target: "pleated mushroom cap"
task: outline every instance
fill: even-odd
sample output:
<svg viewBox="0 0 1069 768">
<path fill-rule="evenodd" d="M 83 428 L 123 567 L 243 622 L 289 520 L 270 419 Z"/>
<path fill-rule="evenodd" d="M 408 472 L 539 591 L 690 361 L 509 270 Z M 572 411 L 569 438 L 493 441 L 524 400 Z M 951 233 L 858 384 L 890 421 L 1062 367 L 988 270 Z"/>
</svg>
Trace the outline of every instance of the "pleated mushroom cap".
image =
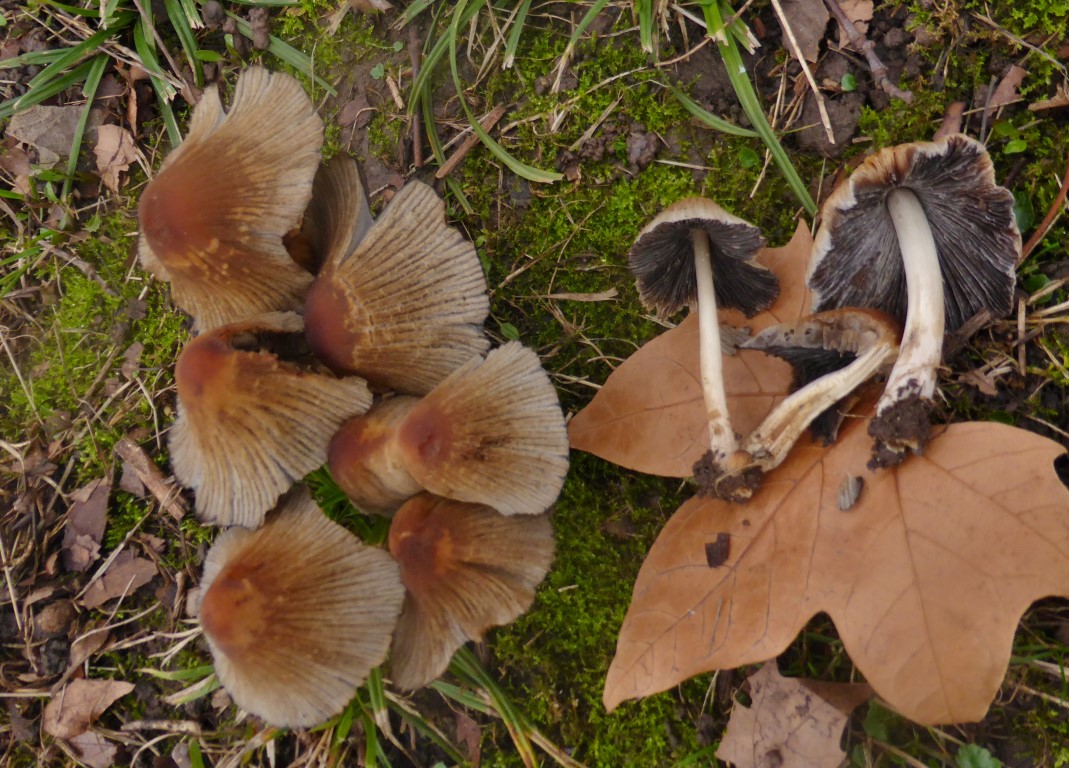
<svg viewBox="0 0 1069 768">
<path fill-rule="evenodd" d="M 507 517 L 486 506 L 446 500 L 425 493 L 409 500 L 394 516 L 389 535 L 389 549 L 398 562 L 407 594 L 391 648 L 391 678 L 400 688 L 415 689 L 431 682 L 445 671 L 454 652 L 467 640 L 480 640 L 487 629 L 512 622 L 532 605 L 535 589 L 552 564 L 554 546 L 551 526 L 546 515 Z"/>
<path fill-rule="evenodd" d="M 348 419 L 332 437 L 328 449 L 327 462 L 332 478 L 362 512 L 391 516 L 403 502 L 423 489 L 412 477 L 395 448 L 395 434 L 405 417 L 418 402 L 418 398 L 400 395 L 377 402 L 367 413 Z"/>
<path fill-rule="evenodd" d="M 338 252 L 351 252 L 373 224 L 365 184 L 357 162 L 350 157 L 337 155 L 320 167 L 314 179 L 312 196 L 299 231 L 290 233 L 284 240 L 291 258 L 311 273 L 317 273 L 329 255 Z"/>
<path fill-rule="evenodd" d="M 371 670 L 384 661 L 405 594 L 396 562 L 384 551 L 366 546 L 348 531 L 326 518 L 303 488 L 290 494 L 260 530 L 232 528 L 220 534 L 205 560 L 199 611 L 201 624 L 213 655 L 218 678 L 239 707 L 278 727 L 299 728 L 313 727 L 342 710 Z"/>
<path fill-rule="evenodd" d="M 714 202 L 705 198 L 695 197 L 680 200 L 664 209 L 639 234 L 629 253 L 629 267 L 636 277 L 639 295 L 643 305 L 667 316 L 697 302 L 698 284 L 694 260 L 693 230 L 702 230 L 708 234 L 716 304 L 720 308 L 737 308 L 749 317 L 770 306 L 779 294 L 778 280 L 772 272 L 753 260 L 765 242 L 757 227 L 726 211 Z"/>
<path fill-rule="evenodd" d="M 139 253 L 142 265 L 159 279 L 170 281 L 174 303 L 192 315 L 198 332 L 267 312 L 300 309 L 312 276 L 290 258 L 282 238 L 299 224 L 311 195 L 323 138 L 323 124 L 299 83 L 291 76 L 252 66 L 240 75 L 229 112 L 225 114 L 216 87 L 208 88 L 194 111 L 187 137 L 168 157 L 159 174 L 146 186 L 139 204 Z"/>
<path fill-rule="evenodd" d="M 485 354 L 489 345 L 482 326 L 490 308 L 484 274 L 473 245 L 446 223 L 444 203 L 428 185 L 410 181 L 396 196 L 352 252 L 339 242 L 304 301 L 307 333 L 316 354 L 335 371 L 360 374 L 374 384 L 409 394 L 423 394 L 474 356 Z"/>
<path fill-rule="evenodd" d="M 814 293 L 814 308 L 819 311 L 844 307 L 876 308 L 902 319 L 906 316 L 907 292 L 902 254 L 886 201 L 891 191 L 901 188 L 914 193 L 921 204 L 935 242 L 945 295 L 945 328 L 952 333 L 983 308 L 1000 318 L 1011 310 L 1017 256 L 1021 253 L 1021 238 L 1013 212 L 1013 194 L 996 184 L 992 162 L 983 144 L 958 133 L 936 142 L 920 142 L 884 148 L 864 161 L 826 200 L 821 210 L 822 224 L 815 238 L 807 281 Z"/>
<path fill-rule="evenodd" d="M 206 524 L 260 526 L 265 514 L 296 481 L 325 462 L 330 437 L 347 418 L 366 411 L 373 400 L 365 382 L 357 377 L 342 378 L 285 361 L 271 351 L 260 351 L 263 346 L 303 343 L 301 317 L 292 313 L 272 313 L 246 323 L 228 325 L 191 340 L 178 358 L 175 375 L 178 395 L 177 418 L 168 437 L 172 466 L 179 483 L 195 490 L 197 515 Z"/>
<path fill-rule="evenodd" d="M 438 496 L 488 505 L 506 515 L 542 513 L 556 500 L 568 469 L 568 438 L 557 395 L 535 352 L 515 341 L 490 352 L 485 360 L 471 360 L 413 406 L 396 433 L 397 448 L 409 473 L 422 486 Z"/>
</svg>

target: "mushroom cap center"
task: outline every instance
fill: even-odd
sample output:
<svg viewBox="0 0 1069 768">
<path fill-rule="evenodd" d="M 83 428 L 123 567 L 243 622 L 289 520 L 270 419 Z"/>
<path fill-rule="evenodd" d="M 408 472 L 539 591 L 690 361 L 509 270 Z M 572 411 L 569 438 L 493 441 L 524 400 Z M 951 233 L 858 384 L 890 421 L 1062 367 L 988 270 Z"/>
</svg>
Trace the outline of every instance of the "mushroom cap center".
<svg viewBox="0 0 1069 768">
<path fill-rule="evenodd" d="M 255 644 L 269 626 L 270 600 L 264 587 L 266 563 L 252 565 L 236 562 L 223 568 L 206 592 L 200 604 L 200 621 L 205 632 L 217 647 L 228 656 L 247 650 Z"/>
</svg>

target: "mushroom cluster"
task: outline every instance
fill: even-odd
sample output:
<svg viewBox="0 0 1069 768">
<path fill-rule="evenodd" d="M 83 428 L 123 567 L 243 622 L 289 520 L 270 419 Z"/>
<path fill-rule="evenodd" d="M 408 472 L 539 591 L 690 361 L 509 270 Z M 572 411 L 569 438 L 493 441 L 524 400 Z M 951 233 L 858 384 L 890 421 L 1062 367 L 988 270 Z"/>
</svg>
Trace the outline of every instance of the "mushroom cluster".
<svg viewBox="0 0 1069 768">
<path fill-rule="evenodd" d="M 869 431 L 874 440 L 871 468 L 896 465 L 911 451 L 921 453 L 930 433 L 930 416 L 945 332 L 957 330 L 981 310 L 997 317 L 1009 313 L 1021 240 L 1013 214 L 1013 196 L 995 182 L 992 164 L 982 144 L 959 133 L 938 141 L 890 147 L 868 158 L 825 202 L 811 257 L 807 283 L 814 296 L 814 315 L 766 329 L 742 345 L 783 357 L 795 366 L 795 391 L 780 403 L 751 434 L 740 439 L 731 426 L 721 371 L 721 338 L 716 315 L 717 306 L 737 308 L 750 317 L 771 304 L 779 291 L 775 276 L 754 261 L 763 241 L 757 229 L 700 197 L 678 201 L 656 217 L 639 235 L 628 256 L 641 299 L 646 306 L 668 315 L 689 304 L 699 316 L 701 381 L 709 427 L 710 449 L 693 469 L 702 493 L 741 503 L 751 497 L 764 475 L 782 462 L 797 439 L 818 417 L 870 378 L 885 372 L 888 378 Z"/>
<path fill-rule="evenodd" d="M 228 112 L 213 86 L 194 110 L 188 134 L 146 188 L 139 203 L 140 262 L 157 277 L 170 282 L 174 302 L 192 316 L 195 335 L 176 364 L 177 416 L 168 439 L 175 479 L 194 492 L 199 520 L 226 528 L 207 554 L 199 604 L 200 619 L 221 681 L 240 707 L 279 727 L 310 727 L 341 711 L 370 671 L 391 655 L 392 680 L 404 689 L 424 686 L 444 672 L 456 648 L 527 611 L 554 555 L 548 511 L 561 490 L 568 465 L 567 437 L 557 395 L 536 354 L 515 341 L 493 351 L 482 327 L 490 309 L 484 273 L 473 245 L 446 223 L 444 203 L 428 185 L 409 181 L 375 220 L 355 161 L 343 157 L 321 164 L 323 125 L 300 85 L 291 77 L 254 66 L 241 74 Z M 299 481 L 328 460 L 337 481 L 362 511 L 391 516 L 388 551 L 368 546 L 323 515 Z"/>
</svg>

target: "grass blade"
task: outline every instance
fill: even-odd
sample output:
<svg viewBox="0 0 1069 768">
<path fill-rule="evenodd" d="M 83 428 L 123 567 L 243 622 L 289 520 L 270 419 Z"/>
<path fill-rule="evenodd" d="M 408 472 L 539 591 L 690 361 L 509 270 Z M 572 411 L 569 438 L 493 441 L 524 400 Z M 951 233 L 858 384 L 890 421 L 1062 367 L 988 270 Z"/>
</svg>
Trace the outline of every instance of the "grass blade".
<svg viewBox="0 0 1069 768">
<path fill-rule="evenodd" d="M 559 62 L 557 74 L 551 92 L 557 92 L 560 88 L 560 84 L 563 74 L 579 40 L 589 26 L 607 4 L 607 0 L 597 0 L 587 12 L 576 27 L 568 42 Z"/>
<path fill-rule="evenodd" d="M 521 162 L 510 154 L 486 132 L 468 106 L 463 96 L 463 86 L 459 77 L 457 57 L 458 26 L 468 0 L 460 0 L 453 15 L 448 36 L 451 72 L 460 103 L 471 125 L 473 131 L 488 149 L 516 174 L 530 181 L 544 183 L 554 182 L 563 178 L 562 174 L 538 169 Z M 482 6 L 485 0 L 476 0 L 472 5 L 477 9 Z"/>
<path fill-rule="evenodd" d="M 653 0 L 635 0 L 638 8 L 640 35 L 640 43 L 643 51 L 649 53 L 653 53 Z"/>
<path fill-rule="evenodd" d="M 93 34 L 80 43 L 67 49 L 27 83 L 27 92 L 47 86 L 50 82 L 80 61 L 88 58 L 98 51 L 100 45 L 111 35 L 107 30 L 101 30 Z"/>
<path fill-rule="evenodd" d="M 513 66 L 517 49 L 531 4 L 533 0 L 523 0 L 515 12 L 511 30 L 508 37 L 504 54 L 503 69 L 508 69 Z"/>
<path fill-rule="evenodd" d="M 366 683 L 368 694 L 370 712 L 378 728 L 385 733 L 390 732 L 389 716 L 381 668 L 376 666 L 369 674 Z"/>
<path fill-rule="evenodd" d="M 738 126 L 723 119 L 707 111 L 677 88 L 673 86 L 668 86 L 673 95 L 690 114 L 711 128 L 732 135 L 751 138 L 759 137 L 755 131 Z"/>
<path fill-rule="evenodd" d="M 312 59 L 275 36 L 271 35 L 269 39 L 268 51 L 287 64 L 310 78 L 330 95 L 335 96 L 336 92 L 331 84 L 319 76 L 315 74 Z M 251 40 L 253 36 L 251 25 L 245 20 L 233 13 L 228 11 L 226 15 L 235 20 L 238 31 L 244 36 Z"/>
<path fill-rule="evenodd" d="M 449 666 L 450 671 L 460 679 L 486 692 L 510 734 L 516 750 L 525 766 L 532 768 L 536 765 L 534 750 L 527 735 L 528 725 L 522 715 L 516 711 L 511 701 L 483 668 L 468 646 L 462 646 L 455 654 Z"/>
<path fill-rule="evenodd" d="M 194 22 L 188 17 L 184 3 L 179 0 L 164 0 L 165 9 L 171 24 L 175 31 L 194 77 L 196 86 L 204 87 L 203 69 L 197 55 L 198 47 L 193 32 Z"/>
<path fill-rule="evenodd" d="M 67 175 L 63 185 L 61 199 L 66 201 L 70 193 L 81 150 L 81 146 L 96 92 L 109 61 L 109 57 L 105 54 L 98 54 L 92 61 L 83 89 L 83 94 L 86 101 L 79 118 L 73 138 L 71 150 L 66 169 Z M 60 228 L 65 229 L 68 223 L 69 210 L 65 210 L 62 219 Z"/>
<path fill-rule="evenodd" d="M 719 0 L 698 0 L 704 11 L 708 35 L 714 39 L 722 56 L 727 73 L 742 107 L 755 130 L 765 144 L 788 184 L 809 215 L 816 216 L 817 207 L 770 125 L 748 75 L 735 40 L 734 31 L 730 34 L 722 34 L 724 26 Z M 731 6 L 724 6 L 730 15 Z"/>
<path fill-rule="evenodd" d="M 55 79 L 48 85 L 28 92 L 17 98 L 0 104 L 0 120 L 10 117 L 14 114 L 29 107 L 40 103 L 72 86 L 84 81 L 92 65 L 90 60 L 79 65 L 62 76 Z"/>
<path fill-rule="evenodd" d="M 446 34 L 436 39 L 430 51 L 425 56 L 420 68 L 419 74 L 413 82 L 409 104 L 409 110 L 413 111 L 417 98 L 423 95 L 429 95 L 429 85 L 435 68 L 450 47 L 450 35 Z M 467 25 L 481 7 L 483 0 L 479 0 L 474 6 L 463 8 L 463 4 L 458 4 L 458 8 L 454 9 L 454 16 L 453 21 L 461 25 Z"/>
<path fill-rule="evenodd" d="M 414 0 L 405 10 L 398 22 L 398 26 L 402 26 L 406 25 L 414 19 L 421 13 L 432 5 L 435 0 Z"/>
<path fill-rule="evenodd" d="M 387 693 L 388 705 L 401 719 L 445 752 L 449 759 L 458 765 L 469 763 L 460 752 L 439 729 L 424 718 L 418 711 L 411 707 L 395 694 Z"/>
</svg>

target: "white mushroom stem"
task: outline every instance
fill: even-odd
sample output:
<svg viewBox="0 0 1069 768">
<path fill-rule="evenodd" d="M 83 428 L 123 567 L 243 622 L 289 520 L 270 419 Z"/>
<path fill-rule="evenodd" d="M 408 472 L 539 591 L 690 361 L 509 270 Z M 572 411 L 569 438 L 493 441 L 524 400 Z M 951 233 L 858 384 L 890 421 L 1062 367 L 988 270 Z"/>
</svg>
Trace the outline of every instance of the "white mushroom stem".
<svg viewBox="0 0 1069 768">
<path fill-rule="evenodd" d="M 737 451 L 737 441 L 729 418 L 723 376 L 721 343 L 713 278 L 709 237 L 705 229 L 693 228 L 691 232 L 694 249 L 695 268 L 697 283 L 700 367 L 701 382 L 709 429 L 710 445 L 715 463 L 720 464 Z"/>
<path fill-rule="evenodd" d="M 896 189 L 888 195 L 887 204 L 896 232 L 905 270 L 907 294 L 907 311 L 900 354 L 889 376 L 882 396 L 877 407 L 877 414 L 882 415 L 895 404 L 913 398 L 932 400 L 935 391 L 938 367 L 941 361 L 945 322 L 943 282 L 934 239 L 925 213 L 915 194 L 907 189 Z"/>
<path fill-rule="evenodd" d="M 756 464 L 766 473 L 777 467 L 786 457 L 792 447 L 812 421 L 875 374 L 893 359 L 899 348 L 890 340 L 880 340 L 844 368 L 819 378 L 781 401 L 743 443 L 742 448 L 754 458 Z"/>
</svg>

